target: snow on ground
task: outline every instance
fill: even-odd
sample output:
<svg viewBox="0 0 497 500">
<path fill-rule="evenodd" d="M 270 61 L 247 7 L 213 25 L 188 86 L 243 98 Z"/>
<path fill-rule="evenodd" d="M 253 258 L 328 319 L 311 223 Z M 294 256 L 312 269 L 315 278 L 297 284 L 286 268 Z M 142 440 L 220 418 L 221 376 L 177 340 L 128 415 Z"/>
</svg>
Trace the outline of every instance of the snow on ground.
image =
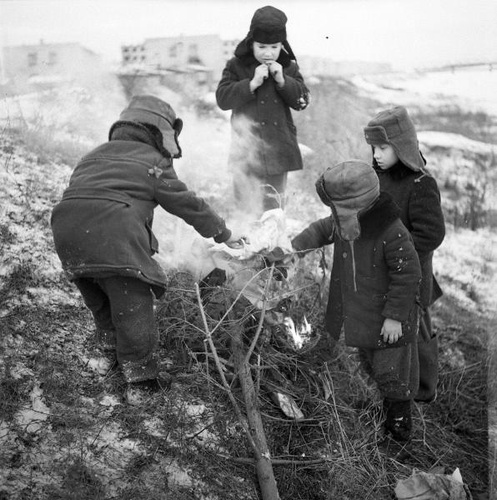
<svg viewBox="0 0 497 500">
<path fill-rule="evenodd" d="M 453 133 L 429 131 L 418 131 L 418 137 L 420 144 L 433 148 L 434 147 L 440 147 L 448 149 L 461 150 L 477 155 L 486 156 L 496 155 L 497 151 L 497 145 L 490 144 L 470 139 L 462 135 Z"/>
<path fill-rule="evenodd" d="M 373 75 L 363 75 L 354 77 L 352 81 L 362 92 L 364 96 L 376 98 L 382 102 L 400 105 L 433 108 L 442 105 L 458 105 L 469 111 L 482 111 L 497 117 L 497 72 L 484 69 L 462 70 L 449 71 L 414 73 L 396 73 Z"/>
</svg>

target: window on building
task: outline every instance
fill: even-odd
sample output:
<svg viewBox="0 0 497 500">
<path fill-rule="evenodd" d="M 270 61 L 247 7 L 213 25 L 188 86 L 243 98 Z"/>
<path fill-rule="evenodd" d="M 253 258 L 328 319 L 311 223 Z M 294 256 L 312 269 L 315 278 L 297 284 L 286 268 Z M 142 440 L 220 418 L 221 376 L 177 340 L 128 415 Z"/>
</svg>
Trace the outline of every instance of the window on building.
<svg viewBox="0 0 497 500">
<path fill-rule="evenodd" d="M 35 52 L 31 53 L 28 53 L 28 66 L 31 67 L 36 66 L 37 64 L 37 53 Z"/>
<path fill-rule="evenodd" d="M 188 54 L 188 63 L 193 64 L 201 64 L 201 62 L 200 58 L 198 54 L 198 45 L 196 44 L 191 44 L 189 45 Z"/>
<path fill-rule="evenodd" d="M 50 52 L 49 53 L 48 64 L 51 65 L 56 65 L 57 63 L 57 53 L 52 51 Z"/>
</svg>

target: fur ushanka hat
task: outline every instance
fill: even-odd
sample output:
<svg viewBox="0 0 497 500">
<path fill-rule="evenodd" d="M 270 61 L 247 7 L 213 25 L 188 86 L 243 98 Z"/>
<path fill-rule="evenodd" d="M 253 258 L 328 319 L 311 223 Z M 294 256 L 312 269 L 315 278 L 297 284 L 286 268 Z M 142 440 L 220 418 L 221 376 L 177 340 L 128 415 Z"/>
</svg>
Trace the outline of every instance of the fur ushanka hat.
<svg viewBox="0 0 497 500">
<path fill-rule="evenodd" d="M 271 6 L 266 6 L 256 10 L 252 18 L 247 36 L 240 43 L 235 51 L 235 55 L 242 56 L 248 51 L 254 41 L 266 44 L 270 44 L 280 42 L 291 60 L 297 60 L 287 40 L 287 36 L 286 27 L 287 17 L 283 11 Z"/>
<path fill-rule="evenodd" d="M 405 107 L 397 106 L 379 113 L 368 123 L 364 130 L 366 142 L 371 145 L 386 143 L 391 145 L 401 162 L 414 171 L 420 171 L 424 168 L 425 163 L 419 149 L 419 145 L 415 128 Z"/>
<path fill-rule="evenodd" d="M 161 132 L 164 148 L 173 158 L 177 158 L 181 156 L 181 149 L 178 142 L 178 137 L 183 127 L 183 123 L 181 119 L 176 117 L 175 111 L 168 103 L 154 96 L 148 95 L 137 95 L 132 97 L 127 107 L 121 112 L 118 123 L 127 122 L 141 123 L 153 125 Z M 110 134 L 112 136 L 112 128 Z"/>
<path fill-rule="evenodd" d="M 371 206 L 379 197 L 380 192 L 378 176 L 370 165 L 360 160 L 348 160 L 327 169 L 318 179 L 316 183 L 316 190 L 322 202 L 331 208 L 335 221 L 339 225 L 340 235 L 343 240 L 352 241 L 360 237 L 359 215 Z"/>
</svg>

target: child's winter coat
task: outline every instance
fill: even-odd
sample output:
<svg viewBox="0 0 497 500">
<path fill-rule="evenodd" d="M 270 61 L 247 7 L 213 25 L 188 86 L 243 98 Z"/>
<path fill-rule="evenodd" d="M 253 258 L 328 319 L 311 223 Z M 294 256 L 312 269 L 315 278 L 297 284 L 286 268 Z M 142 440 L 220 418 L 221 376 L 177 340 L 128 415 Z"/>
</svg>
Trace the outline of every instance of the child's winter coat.
<svg viewBox="0 0 497 500">
<path fill-rule="evenodd" d="M 370 349 L 402 346 L 417 340 L 418 318 L 417 296 L 421 274 L 419 260 L 409 232 L 399 219 L 399 210 L 388 195 L 382 193 L 370 208 L 361 211 L 356 199 L 351 202 L 348 209 L 342 208 L 340 202 L 332 203 L 332 215 L 314 222 L 292 240 L 292 247 L 298 251 L 306 251 L 334 243 L 333 260 L 328 305 L 326 313 L 326 327 L 331 336 L 338 340 L 343 325 L 346 345 Z M 391 318 L 402 323 L 403 336 L 395 343 L 385 344 L 380 333 L 385 318 Z M 337 219 L 352 221 L 351 226 L 357 220 L 359 237 L 344 238 L 344 231 L 335 224 Z M 345 192 L 342 199 L 347 199 Z"/>
<path fill-rule="evenodd" d="M 309 91 L 300 72 L 292 51 L 287 41 L 285 28 L 286 16 L 279 10 L 269 6 L 257 10 L 251 24 L 251 28 L 247 37 L 238 44 L 233 58 L 228 61 L 224 70 L 216 92 L 217 103 L 222 110 L 232 110 L 232 137 L 229 161 L 229 165 L 233 168 L 258 177 L 277 175 L 303 168 L 302 156 L 298 146 L 296 129 L 290 109 L 298 111 L 305 109 L 309 103 Z M 283 39 L 283 48 L 277 61 L 282 66 L 286 84 L 280 89 L 272 78 L 268 77 L 261 86 L 251 93 L 249 84 L 259 63 L 254 57 L 252 47 L 254 32 L 260 29 L 273 31 Z"/>
<path fill-rule="evenodd" d="M 111 275 L 130 276 L 152 284 L 155 294 L 160 296 L 166 283 L 165 273 L 152 257 L 158 250 L 158 242 L 152 230 L 154 209 L 159 205 L 167 211 L 181 218 L 196 229 L 203 237 L 214 237 L 219 241 L 225 241 L 231 235 L 223 220 L 200 198 L 187 188 L 177 177 L 170 158 L 166 158 L 155 148 L 146 142 L 146 136 L 133 126 L 121 129 L 120 140 L 113 140 L 98 147 L 83 158 L 76 167 L 61 200 L 53 210 L 51 222 L 56 249 L 70 281 L 82 277 L 103 277 Z"/>
</svg>

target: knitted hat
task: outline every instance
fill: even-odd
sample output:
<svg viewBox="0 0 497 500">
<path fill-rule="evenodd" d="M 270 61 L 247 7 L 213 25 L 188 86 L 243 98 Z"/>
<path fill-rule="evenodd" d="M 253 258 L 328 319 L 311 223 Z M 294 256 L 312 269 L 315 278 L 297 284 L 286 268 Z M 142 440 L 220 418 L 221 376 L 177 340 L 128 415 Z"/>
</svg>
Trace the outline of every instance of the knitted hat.
<svg viewBox="0 0 497 500">
<path fill-rule="evenodd" d="M 360 213 L 371 206 L 378 198 L 380 193 L 378 176 L 371 166 L 361 160 L 348 160 L 327 169 L 319 178 L 316 183 L 316 191 L 324 204 L 331 207 L 336 222 L 338 223 L 342 239 L 350 241 L 357 239 L 360 235 L 360 225 L 358 219 Z"/>
<path fill-rule="evenodd" d="M 175 112 L 169 104 L 156 97 L 149 95 L 138 95 L 133 96 L 127 107 L 121 113 L 119 119 L 122 121 L 129 121 L 154 125 L 158 128 L 162 135 L 164 148 L 170 153 L 173 158 L 177 158 L 181 156 L 181 149 L 177 141 L 177 138 L 182 128 L 182 120 L 176 117 Z"/>
<path fill-rule="evenodd" d="M 419 171 L 423 169 L 425 163 L 419 150 L 419 146 L 416 131 L 413 123 L 410 118 L 406 109 L 401 106 L 397 106 L 379 113 L 368 123 L 368 126 L 364 128 L 365 138 L 367 143 L 373 145 L 384 143 L 390 144 L 401 161 L 408 167 L 415 171 Z"/>
</svg>

